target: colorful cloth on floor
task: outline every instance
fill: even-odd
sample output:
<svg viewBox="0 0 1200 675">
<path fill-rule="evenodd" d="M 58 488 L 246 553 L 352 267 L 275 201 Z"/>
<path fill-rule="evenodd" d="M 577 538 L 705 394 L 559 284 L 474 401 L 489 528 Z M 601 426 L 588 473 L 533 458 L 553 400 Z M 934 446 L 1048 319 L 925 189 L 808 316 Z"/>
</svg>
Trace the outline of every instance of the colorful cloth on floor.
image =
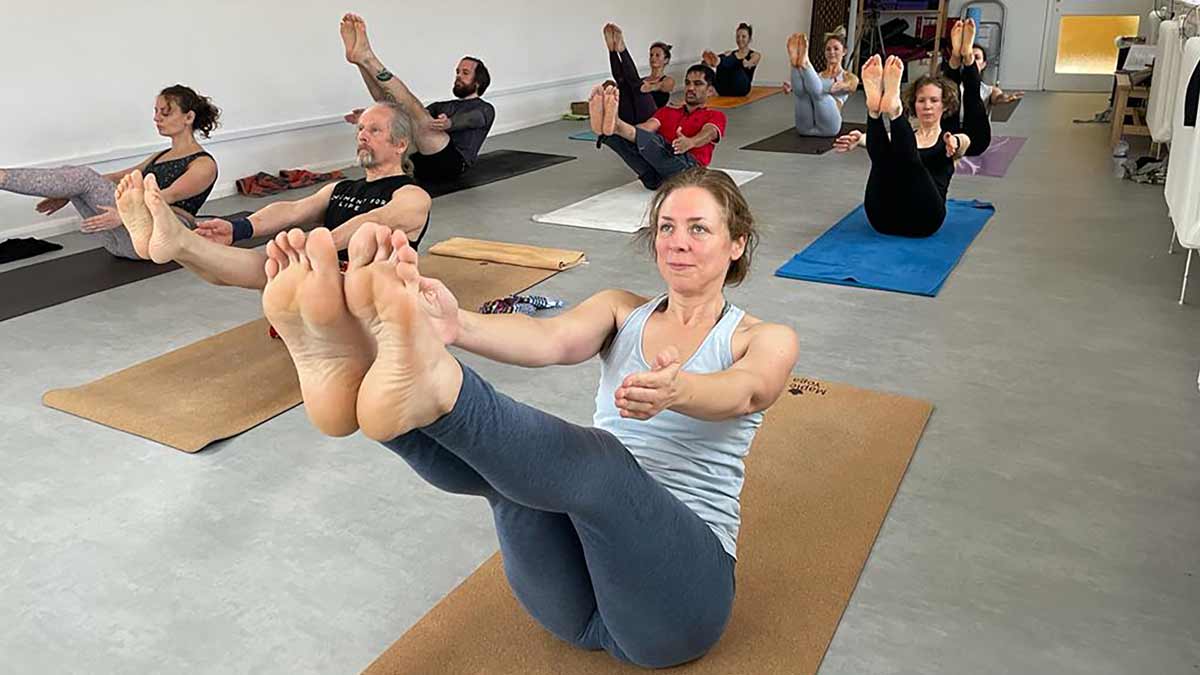
<svg viewBox="0 0 1200 675">
<path fill-rule="evenodd" d="M 326 173 L 317 173 L 302 169 L 280 170 L 278 176 L 264 172 L 260 172 L 252 176 L 241 178 L 236 181 L 237 189 L 240 194 L 248 196 L 266 196 L 292 189 L 313 185 L 331 180 L 339 180 L 344 178 L 344 174 L 339 170 Z"/>
<path fill-rule="evenodd" d="M 563 307 L 566 303 L 562 300 L 538 295 L 511 295 L 506 297 L 493 300 L 483 303 L 478 311 L 483 314 L 521 313 L 532 316 L 536 311 Z"/>
</svg>

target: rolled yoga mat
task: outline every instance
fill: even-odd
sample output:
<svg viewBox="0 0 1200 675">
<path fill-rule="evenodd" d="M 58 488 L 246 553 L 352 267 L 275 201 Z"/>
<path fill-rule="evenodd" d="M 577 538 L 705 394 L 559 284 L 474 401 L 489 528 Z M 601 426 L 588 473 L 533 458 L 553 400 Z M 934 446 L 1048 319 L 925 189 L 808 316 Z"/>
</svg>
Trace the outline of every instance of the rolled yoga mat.
<svg viewBox="0 0 1200 675">
<path fill-rule="evenodd" d="M 193 454 L 211 443 L 242 433 L 301 403 L 299 385 L 292 361 L 282 340 L 269 338 L 266 319 L 259 319 L 81 386 L 47 391 L 42 400 L 47 406 Z M 420 257 L 421 274 L 441 280 L 456 295 L 461 307 L 474 310 L 488 300 L 523 291 L 556 274 L 561 267 L 531 267 L 429 254 Z M 564 251 L 562 265 L 583 260 L 582 251 Z M 542 261 L 555 258 L 553 253 L 543 253 Z"/>
<path fill-rule="evenodd" d="M 628 233 L 635 232 L 644 226 L 648 217 L 648 207 L 654 193 L 647 189 L 637 180 L 609 190 L 546 214 L 535 214 L 531 220 L 546 224 L 563 225 Z M 713 169 L 727 173 L 739 187 L 763 174 L 761 172 L 720 169 Z"/>
<path fill-rule="evenodd" d="M 135 261 L 113 257 L 102 248 L 82 252 L 0 273 L 0 322 L 18 316 L 179 269 L 177 264 L 157 265 L 148 261 Z M 488 184 L 573 160 L 575 157 L 513 150 L 497 150 L 480 155 L 478 162 L 463 175 L 450 182 L 430 184 L 422 186 L 434 197 Z M 267 237 L 237 243 L 241 247 L 253 247 L 266 243 Z M 241 212 L 225 218 L 250 213 Z"/>
<path fill-rule="evenodd" d="M 733 614 L 722 640 L 704 658 L 669 672 L 689 675 L 714 674 L 795 675 L 815 673 L 833 636 L 930 415 L 933 405 L 921 400 L 829 382 L 795 377 L 782 397 L 771 407 L 747 457 Z M 536 624 L 515 600 L 504 577 L 501 559 L 496 553 L 365 669 L 368 675 L 439 673 L 502 675 L 644 673 L 601 652 L 583 652 L 557 640 Z"/>
<path fill-rule="evenodd" d="M 779 86 L 752 86 L 751 90 L 747 96 L 740 97 L 724 96 L 713 96 L 708 98 L 707 107 L 711 108 L 726 109 L 735 108 L 752 103 L 780 93 L 784 90 Z"/>
<path fill-rule="evenodd" d="M 979 156 L 961 158 L 955 168 L 955 173 L 961 175 L 983 176 L 1000 178 L 1006 175 L 1008 169 L 1027 139 L 1023 137 L 1007 136 L 993 136 L 987 150 Z"/>
<path fill-rule="evenodd" d="M 979 201 L 948 200 L 946 221 L 938 232 L 928 238 L 912 238 L 879 234 L 870 226 L 862 206 L 855 209 L 775 272 L 780 277 L 935 297 L 965 251 L 995 212 L 991 204 Z"/>
<path fill-rule="evenodd" d="M 838 135 L 829 137 L 809 136 L 803 136 L 796 132 L 795 128 L 789 128 L 774 135 L 740 148 L 746 150 L 817 155 L 823 154 L 833 149 L 835 139 L 854 130 L 866 132 L 866 124 L 853 122 L 843 123 Z"/>
</svg>

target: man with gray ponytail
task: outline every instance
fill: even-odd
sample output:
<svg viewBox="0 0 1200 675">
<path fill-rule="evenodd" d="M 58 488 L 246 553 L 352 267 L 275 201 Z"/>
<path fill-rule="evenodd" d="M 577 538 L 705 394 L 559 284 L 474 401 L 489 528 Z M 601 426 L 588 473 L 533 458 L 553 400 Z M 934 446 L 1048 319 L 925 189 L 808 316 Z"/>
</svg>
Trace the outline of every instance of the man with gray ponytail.
<svg viewBox="0 0 1200 675">
<path fill-rule="evenodd" d="M 413 123 L 403 108 L 396 104 L 384 102 L 365 109 L 358 122 L 356 158 L 367 174 L 363 179 L 339 181 L 301 200 L 275 202 L 244 218 L 206 220 L 198 223 L 194 232 L 154 205 L 161 200 L 157 186 L 137 172 L 125 178 L 117 190 L 118 209 L 139 256 L 160 263 L 175 261 L 213 284 L 262 289 L 266 283 L 266 256 L 262 251 L 229 246 L 239 240 L 279 234 L 290 228 L 319 224 L 329 229 L 337 250 L 344 251 L 354 233 L 365 224 L 374 223 L 405 233 L 412 248 L 417 248 L 428 227 L 431 198 L 427 192 L 416 184 L 412 176 Z"/>
</svg>

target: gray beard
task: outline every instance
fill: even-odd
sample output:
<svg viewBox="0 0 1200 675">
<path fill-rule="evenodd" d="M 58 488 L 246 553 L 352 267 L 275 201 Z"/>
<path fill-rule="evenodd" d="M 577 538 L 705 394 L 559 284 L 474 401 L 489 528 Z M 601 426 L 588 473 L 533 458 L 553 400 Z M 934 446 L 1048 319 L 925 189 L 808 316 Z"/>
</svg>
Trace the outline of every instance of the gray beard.
<svg viewBox="0 0 1200 675">
<path fill-rule="evenodd" d="M 368 149 L 363 149 L 358 152 L 357 157 L 357 162 L 360 167 L 366 169 L 373 168 L 376 164 L 376 160 L 372 152 Z"/>
</svg>

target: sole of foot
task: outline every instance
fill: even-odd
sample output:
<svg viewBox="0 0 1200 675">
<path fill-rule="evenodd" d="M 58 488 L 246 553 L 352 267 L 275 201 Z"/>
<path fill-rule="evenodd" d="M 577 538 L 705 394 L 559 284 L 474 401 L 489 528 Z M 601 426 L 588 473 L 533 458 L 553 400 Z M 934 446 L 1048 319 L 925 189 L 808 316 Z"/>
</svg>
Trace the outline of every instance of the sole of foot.
<svg viewBox="0 0 1200 675">
<path fill-rule="evenodd" d="M 144 181 L 140 171 L 135 170 L 122 178 L 116 189 L 116 205 L 123 224 L 128 231 L 135 251 L 140 258 L 150 259 L 149 242 L 153 232 L 153 217 L 145 204 Z"/>
<path fill-rule="evenodd" d="M 893 119 L 899 117 L 902 112 L 901 96 L 900 91 L 904 68 L 903 61 L 895 56 L 890 56 L 884 65 L 883 82 L 883 94 L 880 104 L 880 113 L 889 115 Z"/>
<path fill-rule="evenodd" d="M 619 90 L 615 87 L 605 87 L 603 97 L 603 112 L 601 128 L 602 135 L 614 135 L 616 123 L 618 117 L 619 105 Z"/>
<path fill-rule="evenodd" d="M 314 426 L 326 435 L 338 437 L 354 433 L 358 428 L 356 408 L 359 386 L 372 361 L 373 352 L 359 322 L 347 309 L 336 250 L 330 232 L 319 227 L 307 236 L 300 229 L 281 233 L 268 245 L 267 284 L 263 296 L 264 313 L 289 350 L 296 368 L 307 415 Z"/>
<path fill-rule="evenodd" d="M 883 90 L 882 80 L 883 72 L 881 58 L 877 55 L 873 55 L 864 64 L 861 71 L 861 80 L 865 95 L 867 108 L 869 113 L 875 115 L 879 114 Z"/>
</svg>

